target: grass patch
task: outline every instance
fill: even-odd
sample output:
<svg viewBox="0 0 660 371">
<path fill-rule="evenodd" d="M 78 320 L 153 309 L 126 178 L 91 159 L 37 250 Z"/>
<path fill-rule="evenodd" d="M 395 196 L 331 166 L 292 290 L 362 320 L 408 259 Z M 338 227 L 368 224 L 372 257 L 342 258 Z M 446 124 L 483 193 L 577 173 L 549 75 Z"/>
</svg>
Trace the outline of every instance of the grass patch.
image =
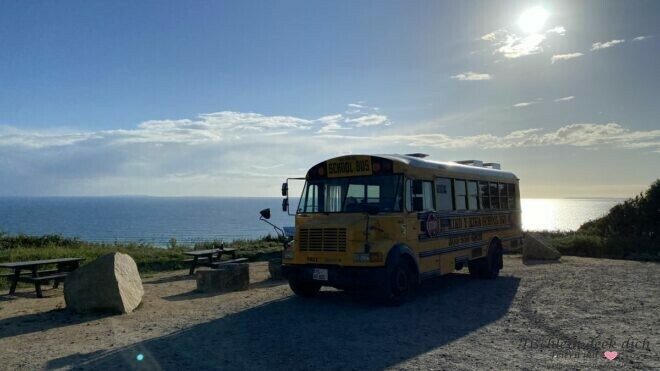
<svg viewBox="0 0 660 371">
<path fill-rule="evenodd" d="M 185 251 L 195 249 L 199 250 L 217 248 L 221 245 L 223 241 L 211 241 L 199 243 L 192 245 L 181 245 L 170 240 L 170 246 L 164 248 L 146 244 L 125 243 L 107 244 L 91 243 L 72 238 L 67 238 L 57 235 L 35 236 L 18 235 L 12 236 L 0 234 L 0 262 L 25 261 L 72 257 L 80 257 L 85 259 L 84 264 L 106 254 L 116 252 L 126 253 L 134 259 L 141 274 L 150 275 L 156 272 L 188 268 L 190 263 L 184 263 Z M 270 236 L 255 240 L 238 240 L 225 243 L 226 248 L 237 248 L 237 257 L 245 257 L 252 261 L 259 260 L 264 260 L 279 256 L 282 244 Z M 0 288 L 5 289 L 9 286 L 7 279 L 0 278 Z"/>
</svg>

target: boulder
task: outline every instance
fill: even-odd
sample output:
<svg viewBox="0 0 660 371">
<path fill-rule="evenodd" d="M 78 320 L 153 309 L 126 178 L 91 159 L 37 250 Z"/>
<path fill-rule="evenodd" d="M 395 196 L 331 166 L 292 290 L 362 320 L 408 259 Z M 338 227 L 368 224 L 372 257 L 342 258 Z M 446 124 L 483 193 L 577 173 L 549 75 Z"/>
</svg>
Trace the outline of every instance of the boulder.
<svg viewBox="0 0 660 371">
<path fill-rule="evenodd" d="M 218 268 L 209 270 L 200 270 L 196 272 L 197 290 L 203 292 L 218 292 L 241 291 L 249 289 L 249 264 L 245 263 L 229 263 L 220 265 Z"/>
<path fill-rule="evenodd" d="M 539 235 L 535 233 L 526 233 L 522 250 L 523 254 L 523 259 L 528 260 L 557 260 L 562 256 L 555 248 L 551 246 Z"/>
<path fill-rule="evenodd" d="M 283 275 L 282 274 L 282 260 L 280 259 L 271 259 L 273 260 L 269 260 L 268 265 L 271 280 L 280 280 L 284 279 Z"/>
<path fill-rule="evenodd" d="M 64 282 L 64 295 L 67 308 L 78 313 L 105 311 L 120 313 L 130 313 L 140 304 L 144 292 L 140 276 L 135 262 L 129 255 L 121 253 L 109 253 L 68 274 Z"/>
</svg>

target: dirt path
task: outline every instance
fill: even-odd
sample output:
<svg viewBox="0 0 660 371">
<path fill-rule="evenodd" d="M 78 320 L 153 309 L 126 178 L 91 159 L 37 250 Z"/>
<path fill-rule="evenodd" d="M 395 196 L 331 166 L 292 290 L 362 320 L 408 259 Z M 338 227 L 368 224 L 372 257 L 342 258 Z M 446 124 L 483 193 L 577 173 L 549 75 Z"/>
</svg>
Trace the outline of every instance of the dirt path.
<svg viewBox="0 0 660 371">
<path fill-rule="evenodd" d="M 193 292 L 196 283 L 181 271 L 158 275 L 144 280 L 145 294 L 142 306 L 134 313 L 122 316 L 80 316 L 56 309 L 64 306 L 61 290 L 49 290 L 45 299 L 35 299 L 32 294 L 22 294 L 15 299 L 0 295 L 0 369 L 185 369 L 322 369 L 351 370 L 384 369 L 484 370 L 491 369 L 660 369 L 660 264 L 568 257 L 555 264 L 524 265 L 518 256 L 507 256 L 502 276 L 494 281 L 473 280 L 465 274 L 454 274 L 424 284 L 410 302 L 400 307 L 381 307 L 351 299 L 341 291 L 325 290 L 317 298 L 306 300 L 293 297 L 285 283 L 267 281 L 267 267 L 262 263 L 251 264 L 251 287 L 249 291 L 217 295 L 206 295 Z M 617 359 L 610 361 L 604 358 L 603 351 L 618 351 Z"/>
</svg>

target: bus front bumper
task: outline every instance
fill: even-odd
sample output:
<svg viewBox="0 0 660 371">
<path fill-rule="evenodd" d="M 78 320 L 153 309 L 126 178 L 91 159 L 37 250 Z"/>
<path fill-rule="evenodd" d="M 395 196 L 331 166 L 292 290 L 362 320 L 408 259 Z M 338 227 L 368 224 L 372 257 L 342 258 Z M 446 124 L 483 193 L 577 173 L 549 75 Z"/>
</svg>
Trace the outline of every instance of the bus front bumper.
<svg viewBox="0 0 660 371">
<path fill-rule="evenodd" d="M 282 266 L 282 273 L 285 278 L 289 280 L 295 280 L 310 281 L 318 283 L 324 286 L 329 286 L 343 289 L 352 288 L 357 289 L 377 287 L 385 281 L 386 275 L 386 267 L 346 267 L 323 265 L 313 265 L 309 264 L 303 265 L 282 265 Z M 327 269 L 327 280 L 314 280 L 314 269 Z"/>
</svg>

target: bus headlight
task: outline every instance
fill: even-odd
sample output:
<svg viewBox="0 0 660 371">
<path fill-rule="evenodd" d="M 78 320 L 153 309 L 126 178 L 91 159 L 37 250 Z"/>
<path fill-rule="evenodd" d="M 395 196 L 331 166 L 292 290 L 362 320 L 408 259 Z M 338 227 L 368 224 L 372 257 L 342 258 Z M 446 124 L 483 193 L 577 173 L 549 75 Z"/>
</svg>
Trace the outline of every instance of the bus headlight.
<svg viewBox="0 0 660 371">
<path fill-rule="evenodd" d="M 288 249 L 284 251 L 283 255 L 283 259 L 289 259 L 287 260 L 294 259 L 295 255 L 294 251 L 292 249 L 290 250 Z"/>
<path fill-rule="evenodd" d="M 354 261 L 359 263 L 378 262 L 382 262 L 383 260 L 383 254 L 380 252 L 374 252 L 370 253 L 358 253 L 354 254 Z"/>
</svg>

